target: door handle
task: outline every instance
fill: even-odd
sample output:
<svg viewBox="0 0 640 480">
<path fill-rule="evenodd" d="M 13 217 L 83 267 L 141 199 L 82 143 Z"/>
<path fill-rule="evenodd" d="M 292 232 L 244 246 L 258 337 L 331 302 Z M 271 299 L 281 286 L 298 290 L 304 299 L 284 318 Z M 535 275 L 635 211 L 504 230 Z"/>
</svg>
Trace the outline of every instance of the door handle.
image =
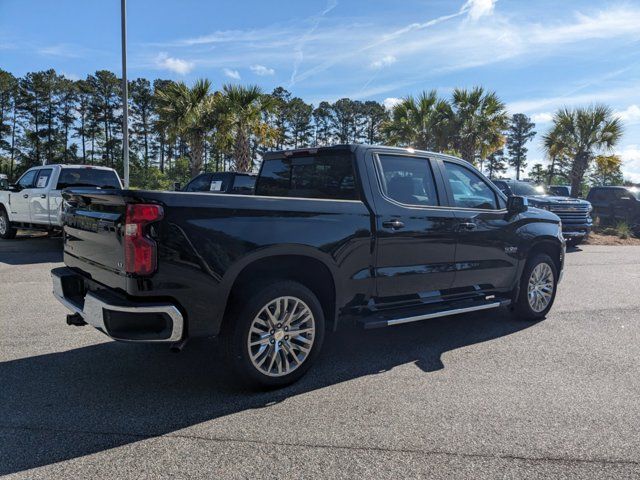
<svg viewBox="0 0 640 480">
<path fill-rule="evenodd" d="M 459 224 L 459 229 L 461 230 L 470 231 L 475 230 L 477 226 L 475 223 L 469 222 L 463 222 Z"/>
<path fill-rule="evenodd" d="M 46 194 L 41 194 L 40 197 L 42 199 L 46 199 Z"/>
<path fill-rule="evenodd" d="M 25 198 L 25 199 L 29 197 L 29 195 L 27 194 L 23 194 L 23 198 Z"/>
<path fill-rule="evenodd" d="M 381 225 L 385 228 L 390 228 L 395 230 L 400 229 L 404 227 L 404 223 L 400 220 L 394 219 L 395 220 L 384 221 Z"/>
</svg>

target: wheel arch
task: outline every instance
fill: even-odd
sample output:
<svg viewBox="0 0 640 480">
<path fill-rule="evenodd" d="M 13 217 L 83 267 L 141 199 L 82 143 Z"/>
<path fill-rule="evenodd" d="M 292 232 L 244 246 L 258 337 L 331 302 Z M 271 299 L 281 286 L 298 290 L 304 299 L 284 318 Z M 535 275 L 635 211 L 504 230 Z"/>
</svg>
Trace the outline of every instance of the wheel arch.
<svg viewBox="0 0 640 480">
<path fill-rule="evenodd" d="M 334 329 L 337 325 L 337 307 L 338 303 L 337 268 L 316 249 L 309 249 L 302 246 L 279 246 L 275 248 L 259 252 L 244 259 L 227 272 L 223 281 L 225 288 L 224 298 L 226 302 L 225 310 L 220 322 L 220 329 L 229 319 L 229 314 L 236 303 L 242 299 L 243 292 L 249 291 L 257 285 L 277 280 L 293 280 L 309 288 L 318 298 L 322 306 L 326 324 Z"/>
</svg>

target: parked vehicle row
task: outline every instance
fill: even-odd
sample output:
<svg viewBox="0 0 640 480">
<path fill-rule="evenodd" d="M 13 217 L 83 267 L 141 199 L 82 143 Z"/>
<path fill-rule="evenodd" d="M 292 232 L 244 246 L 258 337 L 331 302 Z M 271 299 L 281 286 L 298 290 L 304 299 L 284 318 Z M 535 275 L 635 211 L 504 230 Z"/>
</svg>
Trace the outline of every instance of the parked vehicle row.
<svg viewBox="0 0 640 480">
<path fill-rule="evenodd" d="M 564 264 L 565 244 L 558 216 L 546 210 L 528 207 L 526 197 L 507 197 L 469 163 L 449 156 L 398 148 L 350 145 L 266 153 L 252 195 L 217 195 L 198 193 L 75 188 L 64 191 L 64 267 L 51 271 L 55 296 L 72 311 L 67 320 L 74 325 L 90 324 L 116 340 L 167 343 L 180 350 L 189 338 L 219 336 L 235 377 L 256 386 L 283 386 L 300 378 L 319 355 L 326 327 L 334 330 L 352 321 L 364 328 L 383 327 L 455 314 L 509 306 L 521 320 L 542 319 L 552 306 Z"/>
<path fill-rule="evenodd" d="M 602 187 L 593 187 L 589 192 L 587 199 L 593 206 L 595 215 L 602 221 L 611 224 L 618 222 L 627 222 L 635 235 L 640 235 L 640 189 L 632 187 L 616 186 L 604 186 Z"/>
<path fill-rule="evenodd" d="M 18 229 L 54 231 L 62 228 L 61 216 L 62 198 L 61 191 L 66 188 L 75 187 L 90 187 L 100 189 L 122 189 L 122 184 L 115 170 L 110 168 L 74 165 L 47 165 L 29 169 L 18 180 L 15 185 L 11 185 L 5 190 L 0 191 L 0 238 L 5 239 L 14 238 Z"/>
<path fill-rule="evenodd" d="M 528 182 L 512 180 L 493 180 L 494 184 L 507 196 L 514 195 L 524 196 L 529 200 L 529 205 L 548 210 L 559 216 L 562 221 L 562 231 L 568 245 L 573 246 L 577 245 L 589 235 L 593 224 L 591 215 L 592 207 L 588 201 L 562 196 L 551 195 L 542 185 L 534 185 Z"/>
<path fill-rule="evenodd" d="M 217 172 L 215 173 L 203 173 L 195 177 L 184 187 L 183 191 L 190 192 L 200 192 L 223 193 L 248 195 L 253 193 L 257 176 L 251 173 L 225 172 Z"/>
</svg>

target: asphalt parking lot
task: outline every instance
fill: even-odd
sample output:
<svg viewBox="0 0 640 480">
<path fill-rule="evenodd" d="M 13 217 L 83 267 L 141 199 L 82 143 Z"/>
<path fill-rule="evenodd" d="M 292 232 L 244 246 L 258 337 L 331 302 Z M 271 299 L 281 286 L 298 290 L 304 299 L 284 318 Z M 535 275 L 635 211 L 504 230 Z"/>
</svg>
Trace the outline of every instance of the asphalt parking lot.
<svg viewBox="0 0 640 480">
<path fill-rule="evenodd" d="M 367 476 L 374 478 L 629 478 L 640 476 L 640 247 L 585 246 L 567 254 L 567 270 L 554 307 L 546 321 L 534 324 L 512 321 L 507 311 L 472 314 L 371 331 L 352 330 L 329 336 L 318 365 L 298 384 L 280 391 L 248 395 L 230 387 L 214 340 L 191 342 L 181 354 L 171 354 L 166 346 L 114 343 L 93 329 L 65 326 L 66 310 L 51 297 L 49 270 L 60 263 L 60 238 L 28 238 L 0 242 L 0 474 L 18 478 L 353 478 Z"/>
</svg>

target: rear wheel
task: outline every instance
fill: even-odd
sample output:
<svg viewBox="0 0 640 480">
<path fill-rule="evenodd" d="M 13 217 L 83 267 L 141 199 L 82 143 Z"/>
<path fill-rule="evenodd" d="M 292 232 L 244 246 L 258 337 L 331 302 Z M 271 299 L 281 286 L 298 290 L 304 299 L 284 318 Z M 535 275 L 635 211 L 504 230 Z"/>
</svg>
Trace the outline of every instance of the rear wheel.
<svg viewBox="0 0 640 480">
<path fill-rule="evenodd" d="M 520 291 L 515 305 L 514 312 L 518 318 L 531 321 L 539 320 L 545 317 L 551 308 L 556 295 L 558 274 L 555 263 L 547 254 L 542 253 L 538 254 L 534 254 L 526 263 L 520 282 Z"/>
<path fill-rule="evenodd" d="M 294 281 L 280 281 L 258 289 L 246 303 L 242 305 L 228 318 L 223 340 L 230 366 L 237 375 L 236 379 L 248 387 L 268 388 L 279 387 L 291 384 L 301 378 L 311 366 L 319 353 L 324 338 L 324 315 L 317 297 L 306 287 Z"/>
<path fill-rule="evenodd" d="M 2 208 L 0 208 L 0 238 L 5 239 L 12 239 L 16 237 L 17 229 L 12 226 L 10 222 L 6 211 Z"/>
</svg>

